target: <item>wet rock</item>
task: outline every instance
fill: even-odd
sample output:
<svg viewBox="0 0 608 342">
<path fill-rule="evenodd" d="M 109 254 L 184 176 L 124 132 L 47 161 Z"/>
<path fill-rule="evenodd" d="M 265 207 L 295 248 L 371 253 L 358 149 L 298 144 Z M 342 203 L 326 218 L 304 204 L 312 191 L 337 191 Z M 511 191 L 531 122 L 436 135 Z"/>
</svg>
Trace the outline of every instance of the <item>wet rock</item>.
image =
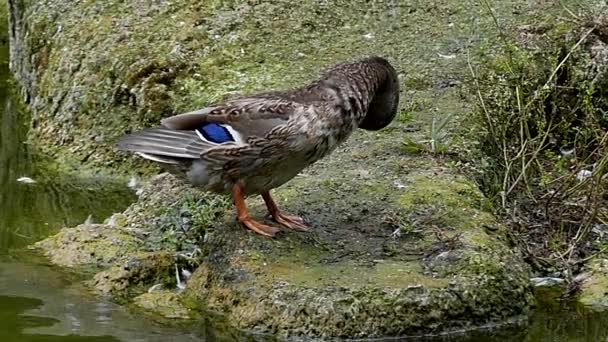
<svg viewBox="0 0 608 342">
<path fill-rule="evenodd" d="M 185 293 L 209 310 L 220 312 L 241 329 L 275 333 L 281 336 L 366 337 L 393 336 L 467 328 L 487 319 L 496 320 L 525 313 L 525 307 L 532 302 L 526 267 L 515 253 L 509 251 L 497 237 L 484 232 L 483 225 L 494 225 L 499 232 L 500 227 L 490 215 L 478 209 L 481 197 L 476 189 L 462 178 L 434 169 L 428 172 L 413 173 L 403 180 L 409 187 L 402 192 L 392 193 L 382 202 L 369 202 L 359 197 L 359 189 L 332 202 L 332 207 L 323 211 L 321 198 L 329 195 L 327 187 L 314 177 L 300 178 L 277 192 L 277 196 L 291 198 L 291 204 L 313 224 L 314 230 L 308 234 L 286 233 L 276 240 L 259 239 L 240 227 L 229 226 L 208 233 L 204 244 L 202 265 L 194 272 Z M 425 233 L 402 233 L 400 237 L 392 236 L 392 226 L 378 223 L 377 216 L 402 210 L 411 217 L 402 220 Z M 336 183 L 346 186 L 350 172 L 346 170 L 342 173 L 326 166 L 310 170 L 321 179 L 327 179 L 329 169 Z M 350 219 L 329 213 L 343 207 L 353 208 Z M 308 189 L 307 199 L 293 197 L 301 187 Z M 364 204 L 368 207 L 364 214 L 356 215 L 356 208 Z M 378 188 L 391 188 L 388 179 L 385 184 L 374 184 Z M 428 223 L 435 222 L 436 230 Z"/>
<path fill-rule="evenodd" d="M 143 292 L 145 287 L 149 284 L 154 283 L 173 283 L 172 272 L 174 264 L 173 256 L 165 252 L 158 252 L 156 253 L 139 253 L 131 256 L 124 262 L 113 266 L 95 275 L 93 279 L 87 282 L 87 284 L 102 294 L 109 294 L 117 298 L 127 298 L 130 292 Z"/>
<path fill-rule="evenodd" d="M 134 304 L 150 312 L 161 316 L 165 318 L 178 319 L 191 319 L 191 311 L 181 303 L 181 298 L 177 293 L 166 291 L 158 291 L 153 293 L 146 293 L 135 297 Z"/>
<path fill-rule="evenodd" d="M 128 256 L 139 249 L 144 244 L 142 240 L 117 227 L 103 224 L 83 224 L 73 228 L 67 228 L 63 229 L 57 234 L 35 244 L 34 247 L 42 250 L 45 255 L 54 263 L 61 266 L 71 267 L 87 265 L 106 267 Z"/>
<path fill-rule="evenodd" d="M 311 177 L 298 177 L 274 194 L 287 210 L 304 216 L 314 229 L 309 233 L 283 232 L 275 239 L 267 239 L 251 233 L 235 223 L 232 212 L 222 205 L 214 225 L 196 220 L 191 230 L 206 224 L 199 241 L 200 252 L 136 253 L 122 256 L 110 268 L 97 274 L 87 284 L 98 291 L 123 300 L 144 294 L 155 284 L 165 284 L 167 289 L 176 289 L 175 268 L 179 260 L 197 259 L 196 263 L 177 268 L 194 270 L 182 293 L 161 297 L 168 291 L 154 291 L 134 301 L 160 315 L 186 318 L 185 311 L 173 307 L 176 298 L 222 315 L 228 322 L 243 330 L 270 333 L 285 337 L 303 336 L 330 337 L 374 337 L 436 332 L 467 328 L 525 314 L 533 300 L 527 269 L 517 253 L 509 250 L 500 238 L 503 229 L 490 214 L 482 210 L 483 198 L 472 184 L 429 161 L 424 169 L 403 175 L 381 168 L 372 169 L 369 184 L 355 186 L 350 168 L 338 168 L 349 158 L 337 157 L 309 170 Z M 199 192 L 184 185 L 172 176 L 163 174 L 142 189 L 140 200 L 125 211 L 120 230 L 135 231 L 153 241 L 161 236 L 166 222 L 179 222 L 172 229 L 181 229 L 183 209 Z M 264 213 L 261 200 L 253 198 L 249 200 L 253 216 L 262 217 Z M 348 146 L 352 153 L 370 152 L 367 144 Z M 392 190 L 393 179 L 399 179 L 408 187 Z M 101 229 L 97 240 L 107 240 L 105 234 L 119 228 Z M 80 251 L 83 239 L 74 238 L 70 247 Z M 200 210 L 211 210 L 214 197 L 207 197 L 207 207 L 201 205 Z M 394 235 L 395 225 L 403 227 L 400 236 Z M 149 242 L 138 245 L 140 249 L 153 247 Z M 157 222 L 158 215 L 165 217 Z"/>
<path fill-rule="evenodd" d="M 565 279 L 552 277 L 538 277 L 534 278 L 530 278 L 532 283 L 535 287 L 558 287 L 564 284 L 565 283 Z"/>
</svg>

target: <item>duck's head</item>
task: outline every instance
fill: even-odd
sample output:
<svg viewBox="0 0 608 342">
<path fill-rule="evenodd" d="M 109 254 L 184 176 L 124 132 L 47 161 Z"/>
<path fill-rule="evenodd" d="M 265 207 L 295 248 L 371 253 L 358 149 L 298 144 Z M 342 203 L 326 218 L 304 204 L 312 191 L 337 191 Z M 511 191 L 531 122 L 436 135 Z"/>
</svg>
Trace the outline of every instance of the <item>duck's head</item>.
<svg viewBox="0 0 608 342">
<path fill-rule="evenodd" d="M 367 130 L 375 131 L 383 128 L 390 124 L 394 118 L 397 112 L 399 101 L 399 85 L 398 74 L 392 65 L 385 59 L 381 57 L 370 57 L 367 60 L 379 77 L 375 94 L 371 102 L 367 113 L 357 127 Z"/>
</svg>

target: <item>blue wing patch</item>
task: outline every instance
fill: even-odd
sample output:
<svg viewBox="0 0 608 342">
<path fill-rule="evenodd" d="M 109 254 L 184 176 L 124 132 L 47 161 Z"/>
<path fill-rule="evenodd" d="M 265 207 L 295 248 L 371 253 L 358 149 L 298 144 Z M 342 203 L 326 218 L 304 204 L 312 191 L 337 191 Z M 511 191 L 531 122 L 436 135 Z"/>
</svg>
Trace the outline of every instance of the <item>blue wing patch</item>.
<svg viewBox="0 0 608 342">
<path fill-rule="evenodd" d="M 196 129 L 200 136 L 207 140 L 211 142 L 220 144 L 227 142 L 234 142 L 235 140 L 229 131 L 225 126 L 215 123 L 205 123 Z"/>
</svg>

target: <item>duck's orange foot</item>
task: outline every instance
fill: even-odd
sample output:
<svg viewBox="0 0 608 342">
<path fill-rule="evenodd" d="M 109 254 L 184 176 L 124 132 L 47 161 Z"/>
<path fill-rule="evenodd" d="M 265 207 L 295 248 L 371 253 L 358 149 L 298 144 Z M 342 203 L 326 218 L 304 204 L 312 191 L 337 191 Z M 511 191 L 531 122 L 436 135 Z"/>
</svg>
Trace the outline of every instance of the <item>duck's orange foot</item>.
<svg viewBox="0 0 608 342">
<path fill-rule="evenodd" d="M 237 220 L 246 227 L 251 230 L 261 235 L 269 237 L 274 237 L 280 230 L 274 227 L 260 223 L 250 218 L 245 201 L 241 185 L 237 183 L 233 186 L 232 191 L 234 201 L 237 212 Z"/>
<path fill-rule="evenodd" d="M 271 215 L 276 222 L 287 228 L 298 231 L 303 231 L 305 232 L 310 230 L 308 226 L 304 222 L 302 218 L 297 216 L 287 215 L 279 211 Z"/>
<path fill-rule="evenodd" d="M 304 224 L 304 220 L 297 216 L 293 216 L 285 214 L 279 210 L 276 204 L 272 198 L 269 192 L 266 192 L 261 194 L 267 206 L 269 213 L 276 222 L 287 228 L 298 231 L 309 231 L 309 228 Z"/>
<path fill-rule="evenodd" d="M 261 235 L 269 237 L 274 237 L 280 230 L 277 228 L 267 225 L 263 224 L 252 219 L 248 217 L 244 218 L 238 218 L 239 222 L 249 229 Z"/>
</svg>

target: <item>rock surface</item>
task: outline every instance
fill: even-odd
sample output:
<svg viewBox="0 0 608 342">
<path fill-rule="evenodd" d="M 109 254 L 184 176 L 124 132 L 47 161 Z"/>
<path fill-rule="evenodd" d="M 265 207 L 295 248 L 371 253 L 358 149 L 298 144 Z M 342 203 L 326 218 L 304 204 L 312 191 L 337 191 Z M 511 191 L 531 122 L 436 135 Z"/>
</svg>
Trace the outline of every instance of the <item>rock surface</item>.
<svg viewBox="0 0 608 342">
<path fill-rule="evenodd" d="M 117 236 L 128 235 L 123 241 L 138 241 L 135 250 L 104 248 L 108 255 L 96 256 L 94 260 L 114 260 L 114 266 L 97 274 L 88 284 L 102 293 L 109 293 L 123 300 L 142 294 L 155 284 L 162 283 L 169 289 L 175 289 L 175 268 L 194 271 L 180 297 L 183 302 L 222 314 L 238 328 L 283 336 L 352 337 L 394 336 L 464 328 L 525 314 L 532 301 L 527 268 L 518 255 L 509 249 L 501 238 L 504 229 L 484 209 L 484 200 L 475 188 L 463 178 L 438 165 L 405 171 L 397 167 L 366 168 L 353 171 L 366 177 L 354 176 L 352 169 L 338 169 L 338 165 L 369 148 L 365 145 L 350 144 L 336 157 L 324 161 L 276 192 L 276 196 L 287 210 L 303 215 L 314 229 L 311 233 L 284 232 L 277 239 L 266 239 L 252 234 L 234 223 L 232 210 L 221 199 L 214 202 L 207 193 L 206 207 L 193 207 L 191 202 L 198 193 L 169 175 L 161 175 L 143 189 L 139 201 L 127 210 L 120 225 L 87 228 L 96 230 L 96 243 L 104 246 Z M 64 238 L 83 230 L 83 226 L 68 229 L 38 244 L 52 259 L 68 266 L 90 261 L 86 239 L 68 239 Z M 204 236 L 199 258 L 182 250 L 157 260 L 136 256 L 136 251 L 171 250 L 172 236 L 178 232 L 185 234 L 180 241 L 195 232 Z M 153 299 L 165 303 L 154 313 L 184 313 L 181 303 L 174 311 L 168 307 L 176 298 L 176 291 L 165 291 L 154 295 Z M 193 213 L 213 212 L 214 221 L 183 220 Z M 254 215 L 260 217 L 264 214 L 262 201 L 251 199 Z M 135 304 L 150 309 L 147 296 L 135 300 Z M 72 261 L 65 258 L 74 249 Z M 193 265 L 187 257 L 198 259 Z"/>
</svg>

